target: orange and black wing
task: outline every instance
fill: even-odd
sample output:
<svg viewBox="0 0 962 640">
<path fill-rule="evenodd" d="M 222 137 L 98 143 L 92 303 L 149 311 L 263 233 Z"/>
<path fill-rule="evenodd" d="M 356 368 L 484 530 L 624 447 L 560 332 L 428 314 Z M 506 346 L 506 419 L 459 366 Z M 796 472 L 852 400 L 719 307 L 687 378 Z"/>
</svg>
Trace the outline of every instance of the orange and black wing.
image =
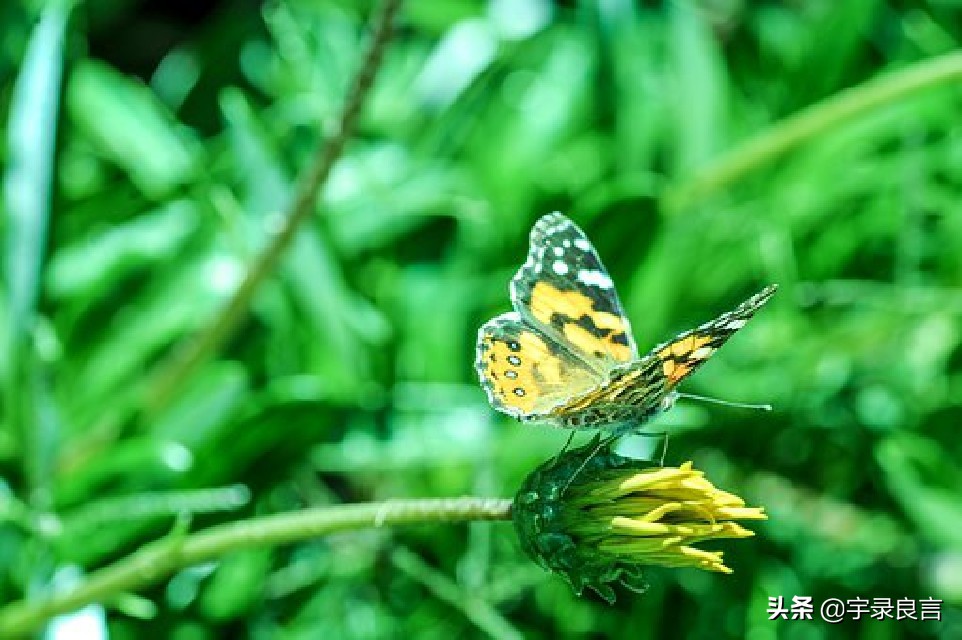
<svg viewBox="0 0 962 640">
<path fill-rule="evenodd" d="M 733 310 L 722 315 L 717 318 L 694 329 L 683 333 L 673 339 L 654 348 L 651 353 L 661 361 L 663 374 L 667 379 L 670 387 L 674 387 L 698 368 L 753 316 L 755 312 L 769 300 L 777 289 L 777 285 L 770 285 L 741 304 Z"/>
<path fill-rule="evenodd" d="M 511 282 L 511 298 L 515 310 L 545 334 L 554 338 L 603 377 L 612 367 L 637 359 L 638 354 L 628 321 L 611 279 L 593 247 L 581 229 L 561 213 L 556 212 L 542 216 L 532 228 L 528 257 Z"/>
<path fill-rule="evenodd" d="M 546 417 L 554 408 L 565 403 L 573 396 L 580 395 L 602 384 L 602 379 L 579 358 L 563 345 L 535 329 L 519 313 L 511 312 L 497 316 L 479 329 L 475 366 L 482 384 L 493 407 L 516 418 L 525 420 Z"/>
</svg>

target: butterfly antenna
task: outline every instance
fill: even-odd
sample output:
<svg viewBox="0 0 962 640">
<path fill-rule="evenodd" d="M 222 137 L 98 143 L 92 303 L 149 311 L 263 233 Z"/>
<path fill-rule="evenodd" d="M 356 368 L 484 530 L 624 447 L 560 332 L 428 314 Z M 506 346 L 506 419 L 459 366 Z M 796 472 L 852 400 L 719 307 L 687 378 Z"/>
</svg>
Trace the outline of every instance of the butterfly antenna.
<svg viewBox="0 0 962 640">
<path fill-rule="evenodd" d="M 572 483 L 585 468 L 592 458 L 599 453 L 601 449 L 619 437 L 616 435 L 600 440 L 598 444 L 594 449 L 584 460 L 575 472 L 571 476 L 566 483 L 561 492 L 562 497 L 563 496 Z"/>
<path fill-rule="evenodd" d="M 679 393 L 678 397 L 686 398 L 696 400 L 738 408 L 753 409 L 768 411 L 774 410 L 771 404 L 756 404 L 733 402 L 720 399 L 685 393 Z"/>
</svg>

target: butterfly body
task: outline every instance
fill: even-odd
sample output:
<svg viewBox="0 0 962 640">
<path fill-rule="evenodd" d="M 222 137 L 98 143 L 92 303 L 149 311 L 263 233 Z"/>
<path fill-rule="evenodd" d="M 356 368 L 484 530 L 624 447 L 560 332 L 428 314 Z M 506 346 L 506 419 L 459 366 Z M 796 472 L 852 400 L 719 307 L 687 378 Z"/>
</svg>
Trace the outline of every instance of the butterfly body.
<svg viewBox="0 0 962 640">
<path fill-rule="evenodd" d="M 661 364 L 656 358 L 647 357 L 636 362 L 614 369 L 608 382 L 594 390 L 559 406 L 548 416 L 526 418 L 533 421 L 538 420 L 566 428 L 589 428 L 601 425 L 623 425 L 625 429 L 644 422 L 654 415 L 671 407 L 678 395 L 668 388 L 664 376 L 660 374 Z"/>
<path fill-rule="evenodd" d="M 618 432 L 629 431 L 672 405 L 677 396 L 676 386 L 702 364 L 774 294 L 775 286 L 769 286 L 728 313 L 657 346 L 642 357 L 638 352 L 630 327 L 610 277 L 583 231 L 557 211 L 542 217 L 532 229 L 528 257 L 511 282 L 510 291 L 514 311 L 497 316 L 482 326 L 478 335 L 476 369 L 493 407 L 522 421 L 538 421 L 566 428 L 603 428 Z"/>
</svg>

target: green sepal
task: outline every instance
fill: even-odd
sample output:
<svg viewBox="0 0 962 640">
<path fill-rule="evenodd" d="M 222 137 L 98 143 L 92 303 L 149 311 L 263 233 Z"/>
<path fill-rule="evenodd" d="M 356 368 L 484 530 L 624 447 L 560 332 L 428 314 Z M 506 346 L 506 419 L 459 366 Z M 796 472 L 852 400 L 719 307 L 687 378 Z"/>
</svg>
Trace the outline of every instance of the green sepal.
<svg viewBox="0 0 962 640">
<path fill-rule="evenodd" d="M 568 451 L 546 462 L 536 469 L 526 478 L 516 496 L 513 511 L 513 520 L 522 548 L 537 563 L 548 570 L 563 575 L 577 595 L 581 595 L 586 587 L 590 588 L 611 605 L 617 600 L 612 584 L 620 583 L 636 592 L 644 592 L 648 586 L 638 565 L 624 562 L 589 545 L 582 544 L 568 533 L 570 521 L 578 516 L 578 507 L 572 506 L 566 498 L 577 494 L 580 487 L 615 469 L 642 469 L 652 467 L 651 463 L 618 455 L 609 445 L 598 449 L 600 434 L 582 447 Z"/>
</svg>

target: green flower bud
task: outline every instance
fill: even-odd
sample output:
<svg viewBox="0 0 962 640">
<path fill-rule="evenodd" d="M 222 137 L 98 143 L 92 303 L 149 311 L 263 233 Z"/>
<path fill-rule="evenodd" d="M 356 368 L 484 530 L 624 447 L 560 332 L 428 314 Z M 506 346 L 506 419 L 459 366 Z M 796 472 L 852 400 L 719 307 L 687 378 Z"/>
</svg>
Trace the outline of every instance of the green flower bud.
<svg viewBox="0 0 962 640">
<path fill-rule="evenodd" d="M 588 586 L 611 604 L 616 599 L 612 584 L 618 582 L 639 592 L 647 588 L 640 571 L 643 565 L 698 568 L 717 572 L 732 573 L 722 560 L 722 553 L 701 550 L 691 545 L 708 539 L 739 538 L 755 535 L 733 520 L 766 520 L 763 508 L 746 507 L 742 498 L 715 488 L 689 461 L 679 467 L 659 467 L 645 461 L 620 456 L 606 446 L 593 455 L 598 443 L 597 438 L 583 447 L 565 453 L 539 467 L 526 478 L 514 501 L 513 520 L 523 548 L 538 564 L 565 577 L 579 596 Z"/>
</svg>

